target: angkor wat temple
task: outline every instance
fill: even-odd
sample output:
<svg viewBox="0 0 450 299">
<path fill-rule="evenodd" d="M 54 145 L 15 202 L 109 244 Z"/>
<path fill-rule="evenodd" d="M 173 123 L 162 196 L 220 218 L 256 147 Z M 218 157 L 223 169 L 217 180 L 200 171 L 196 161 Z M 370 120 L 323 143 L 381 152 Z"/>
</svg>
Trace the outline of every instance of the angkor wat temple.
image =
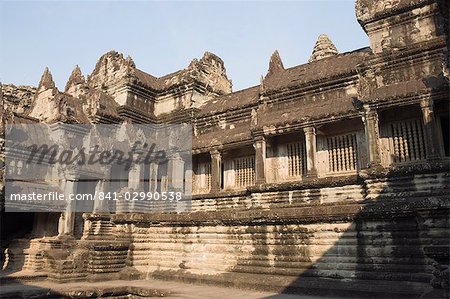
<svg viewBox="0 0 450 299">
<path fill-rule="evenodd" d="M 100 57 L 92 73 L 85 78 L 78 66 L 72 73 L 63 92 L 57 89 L 49 70 L 45 69 L 38 88 L 2 84 L 2 132 L 6 124 L 166 124 L 191 123 L 193 127 L 192 146 L 192 178 L 183 188 L 192 188 L 192 210 L 188 212 L 121 213 L 5 213 L 2 208 L 2 279 L 46 279 L 58 282 L 157 278 L 295 293 L 374 297 L 394 297 L 417 298 L 431 293 L 448 296 L 448 272 L 450 239 L 449 158 L 449 9 L 447 0 L 357 0 L 355 16 L 370 40 L 370 46 L 341 54 L 326 35 L 319 36 L 308 63 L 286 69 L 277 50 L 270 59 L 268 71 L 257 86 L 234 92 L 222 59 L 207 51 L 202 58 L 193 60 L 185 69 L 157 78 L 138 68 L 130 57 L 111 51 Z M 119 173 L 115 170 L 89 173 L 98 191 L 111 176 L 128 179 L 134 190 L 164 190 L 165 178 L 173 173 L 152 164 L 139 172 Z M 22 171 L 23 165 L 6 165 L 6 171 Z M 77 193 L 76 178 L 64 183 Z"/>
</svg>

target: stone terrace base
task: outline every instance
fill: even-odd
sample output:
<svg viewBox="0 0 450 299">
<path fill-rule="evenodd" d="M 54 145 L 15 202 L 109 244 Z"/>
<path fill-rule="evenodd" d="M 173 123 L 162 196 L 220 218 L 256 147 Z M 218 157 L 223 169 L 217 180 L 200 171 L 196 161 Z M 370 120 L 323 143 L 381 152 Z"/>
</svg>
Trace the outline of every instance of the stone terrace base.
<svg viewBox="0 0 450 299">
<path fill-rule="evenodd" d="M 445 280 L 448 270 L 450 202 L 448 198 L 449 182 L 449 169 L 409 170 L 378 176 L 374 174 L 313 181 L 285 189 L 263 186 L 244 194 L 214 194 L 194 199 L 192 213 L 134 213 L 109 215 L 85 214 L 85 227 L 82 239 L 60 239 L 61 244 L 70 244 L 73 248 L 56 248 L 56 239 L 49 250 L 41 244 L 36 252 L 43 259 L 30 259 L 26 269 L 39 269 L 55 282 L 73 283 L 78 280 L 86 286 L 96 282 L 120 280 L 122 285 L 134 280 L 158 279 L 219 285 L 229 287 L 297 294 L 368 298 L 433 298 L 432 292 L 441 292 L 439 299 L 444 296 Z M 42 269 L 34 265 L 46 265 Z"/>
<path fill-rule="evenodd" d="M 226 299 L 233 298 L 247 298 L 251 299 L 255 298 L 299 298 L 294 295 L 277 294 L 273 292 L 252 291 L 220 287 L 216 286 L 204 286 L 150 279 L 151 280 L 119 281 L 112 281 L 91 283 L 79 282 L 60 284 L 49 281 L 31 282 L 14 282 L 2 283 L 2 287 L 0 290 L 0 298 L 4 299 L 9 298 L 92 298 L 98 297 L 105 298 L 180 298 L 222 298 Z M 304 296 L 300 298 L 311 299 L 318 299 L 323 297 Z"/>
<path fill-rule="evenodd" d="M 289 277 L 284 277 L 267 275 L 263 277 L 249 274 L 227 275 L 212 277 L 206 280 L 194 275 L 178 275 L 173 272 L 171 278 L 168 273 L 156 275 L 164 279 L 116 280 L 107 280 L 95 282 L 87 282 L 83 281 L 66 283 L 57 283 L 53 281 L 32 279 L 29 275 L 20 276 L 20 272 L 13 280 L 11 276 L 6 280 L 2 280 L 0 292 L 0 299 L 34 298 L 154 298 L 158 297 L 171 298 L 254 298 L 292 299 L 297 298 L 309 299 L 332 298 L 358 298 L 367 297 L 368 291 L 371 292 L 371 298 L 444 298 L 443 293 L 432 289 L 423 296 L 418 295 L 423 292 L 423 288 L 413 283 L 388 282 L 383 286 L 368 281 L 357 286 L 361 288 L 360 294 L 354 292 L 355 285 L 351 281 L 347 282 L 328 280 L 322 280 L 303 278 L 300 282 L 292 278 L 290 291 L 285 289 L 283 293 L 273 291 L 275 285 L 283 285 L 289 282 Z M 394 284 L 399 292 L 395 295 L 391 292 L 383 292 L 383 287 L 391 290 Z M 349 289 L 354 289 L 349 293 L 343 292 L 345 283 Z M 317 295 L 317 288 L 328 291 L 328 296 L 325 291 Z M 303 295 L 285 293 L 288 292 L 298 292 L 300 289 Z M 376 291 L 379 296 L 372 297 Z M 191 284 L 187 282 L 196 282 L 196 284 Z M 207 284 L 219 284 L 219 286 Z M 250 286 L 255 290 L 248 289 Z"/>
</svg>

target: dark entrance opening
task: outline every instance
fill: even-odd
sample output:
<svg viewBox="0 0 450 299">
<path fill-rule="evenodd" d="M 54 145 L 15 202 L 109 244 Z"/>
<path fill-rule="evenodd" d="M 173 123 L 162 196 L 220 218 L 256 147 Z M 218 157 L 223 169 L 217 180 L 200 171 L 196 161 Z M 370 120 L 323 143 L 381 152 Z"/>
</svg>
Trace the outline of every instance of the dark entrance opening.
<svg viewBox="0 0 450 299">
<path fill-rule="evenodd" d="M 12 240 L 25 237 L 31 234 L 33 227 L 34 217 L 34 213 L 28 212 L 22 212 L 6 213 L 4 208 L 1 210 L 0 219 L 1 238 L 0 243 L 1 256 L 0 267 L 2 268 L 5 261 L 5 249 L 8 248 Z"/>
<path fill-rule="evenodd" d="M 34 217 L 35 213 L 27 212 L 21 212 L 7 213 L 2 209 L 1 216 L 1 233 L 2 247 L 4 242 L 14 239 L 23 237 L 32 232 Z"/>
</svg>

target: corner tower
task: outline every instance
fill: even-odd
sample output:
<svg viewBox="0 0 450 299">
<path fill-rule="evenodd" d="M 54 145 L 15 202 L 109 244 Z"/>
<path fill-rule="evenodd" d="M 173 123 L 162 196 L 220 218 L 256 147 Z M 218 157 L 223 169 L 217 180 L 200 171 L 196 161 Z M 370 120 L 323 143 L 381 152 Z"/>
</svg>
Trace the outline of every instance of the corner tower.
<svg viewBox="0 0 450 299">
<path fill-rule="evenodd" d="M 423 42 L 431 40 L 448 35 L 448 0 L 356 0 L 356 15 L 357 19 L 369 37 L 371 47 L 374 53 L 377 54 L 387 51 L 398 50 Z"/>
</svg>

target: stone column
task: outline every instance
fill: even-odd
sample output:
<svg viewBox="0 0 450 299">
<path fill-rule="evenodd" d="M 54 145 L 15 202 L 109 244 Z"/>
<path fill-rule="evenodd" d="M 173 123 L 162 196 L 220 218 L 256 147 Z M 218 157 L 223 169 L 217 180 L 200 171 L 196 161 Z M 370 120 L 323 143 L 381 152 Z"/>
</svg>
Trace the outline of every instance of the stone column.
<svg viewBox="0 0 450 299">
<path fill-rule="evenodd" d="M 193 191 L 193 178 L 194 174 L 192 169 L 185 169 L 185 175 L 184 184 L 185 182 L 184 191 L 185 195 L 191 195 Z"/>
<path fill-rule="evenodd" d="M 144 192 L 144 178 L 145 166 L 143 162 L 138 162 L 140 163 L 133 162 L 129 171 L 128 182 L 128 187 L 132 189 L 136 192 Z M 124 201 L 118 205 L 124 204 L 122 205 L 124 206 L 116 209 L 119 211 L 124 211 L 123 209 L 128 212 L 146 212 L 141 204 L 144 202 L 134 200 L 128 201 L 123 198 L 118 200 Z M 137 161 L 137 157 L 134 157 L 133 161 Z M 116 206 L 117 206 L 117 201 Z"/>
<path fill-rule="evenodd" d="M 167 174 L 169 182 L 169 191 L 183 191 L 184 168 L 184 162 L 182 158 L 177 154 L 173 155 L 168 158 L 168 165 Z"/>
<path fill-rule="evenodd" d="M 381 158 L 379 144 L 379 120 L 377 111 L 367 106 L 366 105 L 363 119 L 365 127 L 365 135 L 368 153 L 368 167 L 381 167 Z"/>
<path fill-rule="evenodd" d="M 67 203 L 67 207 L 65 212 L 63 212 L 63 217 L 62 232 L 60 232 L 60 234 L 73 235 L 74 229 L 75 219 L 75 215 L 76 201 L 74 200 L 69 200 L 69 195 L 72 194 L 76 194 L 77 188 L 77 182 L 73 180 L 67 180 L 65 183 L 65 188 L 64 192 L 66 197 Z"/>
<path fill-rule="evenodd" d="M 440 140 L 434 112 L 434 104 L 432 99 L 422 99 L 420 104 L 422 111 L 424 127 L 424 135 L 426 142 L 426 146 L 427 160 L 434 160 L 439 159 L 441 155 L 441 151 Z"/>
<path fill-rule="evenodd" d="M 142 163 L 136 163 L 131 166 L 129 173 L 128 187 L 129 187 L 135 190 L 144 190 L 144 164 Z M 136 161 L 136 159 L 133 160 Z"/>
<path fill-rule="evenodd" d="M 108 212 L 108 201 L 109 200 L 104 197 L 103 198 L 103 200 L 100 200 L 99 196 L 101 192 L 105 197 L 106 187 L 106 183 L 105 179 L 100 179 L 97 183 L 95 189 L 94 207 L 93 210 L 94 213 L 100 212 L 101 213 Z"/>
<path fill-rule="evenodd" d="M 266 168 L 266 142 L 265 138 L 262 136 L 257 138 L 254 142 L 255 154 L 255 183 L 258 184 L 262 184 L 266 183 L 266 172 L 265 174 Z"/>
<path fill-rule="evenodd" d="M 307 175 L 305 175 L 309 178 L 313 178 L 317 177 L 316 160 L 316 154 L 317 150 L 316 145 L 316 129 L 313 127 L 305 127 L 304 130 L 306 145 L 306 154 L 307 162 L 306 160 L 307 170 Z"/>
<path fill-rule="evenodd" d="M 214 150 L 210 152 L 211 156 L 211 191 L 212 193 L 219 192 L 221 189 L 221 155 L 219 151 L 215 150 Z"/>
<path fill-rule="evenodd" d="M 150 163 L 149 187 L 149 191 L 152 192 L 156 192 L 157 190 L 158 169 L 158 163 L 154 161 Z"/>
</svg>

